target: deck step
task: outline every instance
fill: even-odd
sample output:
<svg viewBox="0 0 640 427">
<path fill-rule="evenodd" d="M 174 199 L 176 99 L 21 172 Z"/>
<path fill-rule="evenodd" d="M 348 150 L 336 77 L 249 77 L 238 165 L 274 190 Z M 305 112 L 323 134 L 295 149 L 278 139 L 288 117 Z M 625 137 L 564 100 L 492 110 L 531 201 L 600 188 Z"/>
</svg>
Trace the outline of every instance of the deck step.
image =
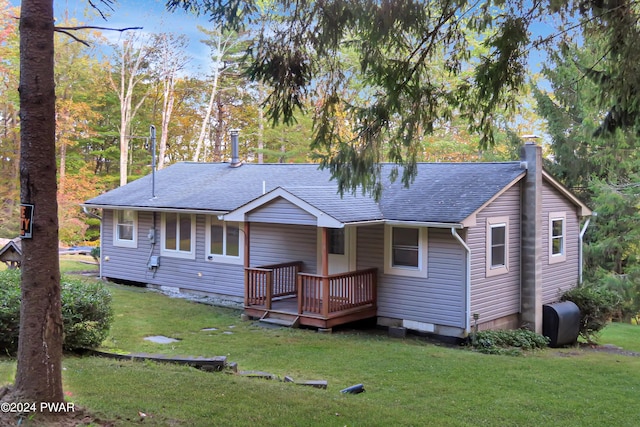
<svg viewBox="0 0 640 427">
<path fill-rule="evenodd" d="M 285 327 L 291 327 L 295 328 L 299 326 L 299 316 L 280 313 L 266 312 L 260 320 L 260 322 L 268 324 L 280 326 Z"/>
</svg>

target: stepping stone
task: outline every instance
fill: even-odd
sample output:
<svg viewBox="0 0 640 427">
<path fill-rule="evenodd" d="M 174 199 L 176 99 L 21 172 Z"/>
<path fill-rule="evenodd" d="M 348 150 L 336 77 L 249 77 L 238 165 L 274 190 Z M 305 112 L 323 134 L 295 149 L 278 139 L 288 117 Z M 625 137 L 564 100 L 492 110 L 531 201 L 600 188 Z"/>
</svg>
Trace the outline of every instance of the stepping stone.
<svg viewBox="0 0 640 427">
<path fill-rule="evenodd" d="M 149 341 L 160 344 L 167 344 L 171 343 L 178 342 L 180 341 L 177 339 L 172 338 L 164 336 L 149 336 L 144 338 L 144 340 Z"/>
</svg>

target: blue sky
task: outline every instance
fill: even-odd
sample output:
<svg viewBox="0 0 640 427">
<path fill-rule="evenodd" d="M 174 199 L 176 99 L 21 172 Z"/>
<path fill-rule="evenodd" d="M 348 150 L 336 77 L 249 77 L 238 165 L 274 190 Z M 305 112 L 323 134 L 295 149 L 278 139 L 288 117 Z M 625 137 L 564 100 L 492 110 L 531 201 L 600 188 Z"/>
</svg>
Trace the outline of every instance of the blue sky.
<svg viewBox="0 0 640 427">
<path fill-rule="evenodd" d="M 197 29 L 198 25 L 207 28 L 211 27 L 206 17 L 199 17 L 180 11 L 172 13 L 166 11 L 164 0 L 116 0 L 112 11 L 102 5 L 101 8 L 108 16 L 106 21 L 99 16 L 89 5 L 88 0 L 54 0 L 54 12 L 56 20 L 60 21 L 64 19 L 65 14 L 83 24 L 114 28 L 133 27 L 143 27 L 143 32 L 158 33 L 162 32 L 188 35 L 189 41 L 188 54 L 193 58 L 190 64 L 190 69 L 197 73 L 208 74 L 210 63 L 210 48 L 199 41 L 205 36 Z M 119 36 L 119 32 L 102 31 L 104 36 L 115 41 Z M 9 0 L 12 5 L 20 6 L 20 0 Z M 97 5 L 100 0 L 94 0 Z"/>
</svg>

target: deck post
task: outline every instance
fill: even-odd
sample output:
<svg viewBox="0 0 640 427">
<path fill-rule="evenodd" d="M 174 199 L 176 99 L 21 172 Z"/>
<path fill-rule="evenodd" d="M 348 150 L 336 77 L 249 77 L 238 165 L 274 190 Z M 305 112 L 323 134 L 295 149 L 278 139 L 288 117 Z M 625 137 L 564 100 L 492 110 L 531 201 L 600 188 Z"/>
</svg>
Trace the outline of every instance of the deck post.
<svg viewBox="0 0 640 427">
<path fill-rule="evenodd" d="M 330 302 L 329 293 L 330 288 L 329 285 L 329 280 L 328 276 L 329 272 L 328 259 L 328 249 L 329 232 L 328 228 L 324 227 L 323 226 L 321 235 L 322 237 L 321 245 L 322 259 L 322 299 L 323 303 L 322 312 L 323 317 L 327 318 L 329 314 L 329 300 Z"/>
<path fill-rule="evenodd" d="M 303 311 L 304 302 L 303 281 L 302 276 L 298 274 L 296 274 L 297 290 L 297 294 L 298 314 L 302 315 Z"/>
<path fill-rule="evenodd" d="M 273 270 L 269 270 L 266 275 L 266 279 L 265 283 L 266 287 L 265 292 L 266 290 L 266 298 L 265 305 L 267 310 L 271 310 L 272 306 L 273 292 Z"/>
<path fill-rule="evenodd" d="M 244 268 L 245 272 L 244 279 L 244 305 L 247 306 L 249 305 L 249 273 L 248 269 L 250 266 L 250 223 L 245 221 L 244 228 Z"/>
</svg>

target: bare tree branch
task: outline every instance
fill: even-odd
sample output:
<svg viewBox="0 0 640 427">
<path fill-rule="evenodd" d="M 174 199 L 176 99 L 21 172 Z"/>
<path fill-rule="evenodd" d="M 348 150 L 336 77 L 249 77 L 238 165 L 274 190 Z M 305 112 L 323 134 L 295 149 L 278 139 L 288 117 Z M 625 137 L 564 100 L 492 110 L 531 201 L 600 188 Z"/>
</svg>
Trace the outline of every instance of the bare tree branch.
<svg viewBox="0 0 640 427">
<path fill-rule="evenodd" d="M 89 5 L 94 9 L 98 11 L 103 19 L 104 19 L 106 22 L 107 18 L 103 12 L 94 1 L 90 0 L 88 0 Z M 100 0 L 100 3 L 104 4 L 106 6 L 112 11 L 114 11 L 114 9 L 112 6 L 114 2 L 113 0 Z"/>
<path fill-rule="evenodd" d="M 86 26 L 64 27 L 60 27 L 56 26 L 54 29 L 57 31 L 63 30 L 68 31 L 74 31 L 88 29 L 93 29 L 111 31 L 115 31 L 122 32 L 130 30 L 140 30 L 144 27 L 127 27 L 118 29 L 118 28 L 103 27 L 97 26 Z"/>
<path fill-rule="evenodd" d="M 115 31 L 122 32 L 132 30 L 139 30 L 144 28 L 142 27 L 127 27 L 118 29 L 114 28 L 94 26 L 87 26 L 65 27 L 54 27 L 54 31 L 65 34 L 73 39 L 78 42 L 90 48 L 90 44 L 86 41 L 73 35 L 70 31 L 75 31 L 87 29 L 96 29 L 110 31 Z"/>
<path fill-rule="evenodd" d="M 65 34 L 73 39 L 78 42 L 88 47 L 90 47 L 90 44 L 84 40 L 81 39 L 77 37 L 71 33 L 65 30 L 57 28 L 54 28 L 54 31 L 59 32 Z"/>
</svg>

